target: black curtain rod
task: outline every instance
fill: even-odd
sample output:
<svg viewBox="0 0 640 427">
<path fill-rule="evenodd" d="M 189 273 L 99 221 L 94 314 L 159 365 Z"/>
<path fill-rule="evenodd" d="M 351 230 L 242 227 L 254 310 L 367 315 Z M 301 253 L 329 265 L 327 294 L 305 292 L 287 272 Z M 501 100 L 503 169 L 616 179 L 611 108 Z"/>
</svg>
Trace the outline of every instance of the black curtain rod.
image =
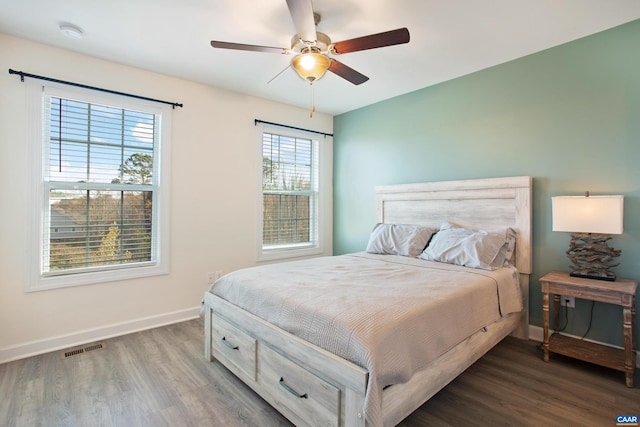
<svg viewBox="0 0 640 427">
<path fill-rule="evenodd" d="M 254 125 L 256 125 L 260 123 L 277 126 L 292 129 L 308 132 L 318 134 L 325 136 L 329 136 L 333 137 L 333 134 L 312 130 L 296 127 L 282 124 L 265 121 L 259 119 L 255 119 L 254 121 Z"/>
<path fill-rule="evenodd" d="M 48 77 L 31 74 L 20 71 L 16 71 L 12 69 L 9 69 L 9 74 L 15 74 L 20 75 L 22 83 L 24 81 L 24 77 L 28 77 L 52 82 L 64 84 L 87 89 L 95 90 L 112 94 L 120 95 L 134 98 L 171 105 L 174 110 L 177 107 L 183 107 L 183 103 L 177 103 L 155 99 L 138 95 L 120 92 L 102 88 L 56 79 Z"/>
</svg>

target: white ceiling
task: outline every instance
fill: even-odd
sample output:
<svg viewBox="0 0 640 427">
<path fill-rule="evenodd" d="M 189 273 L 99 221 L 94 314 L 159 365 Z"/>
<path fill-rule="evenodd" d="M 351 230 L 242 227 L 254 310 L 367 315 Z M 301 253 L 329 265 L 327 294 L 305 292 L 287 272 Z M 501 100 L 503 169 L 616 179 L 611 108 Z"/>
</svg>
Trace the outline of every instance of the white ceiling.
<svg viewBox="0 0 640 427">
<path fill-rule="evenodd" d="M 313 0 L 314 10 L 323 16 L 317 30 L 329 35 L 334 42 L 403 27 L 410 29 L 411 41 L 407 44 L 345 54 L 338 58 L 342 62 L 371 78 L 357 87 L 329 72 L 314 84 L 316 110 L 324 113 L 339 114 L 511 60 L 640 18 L 640 0 Z M 288 66 L 291 56 L 287 55 L 215 49 L 209 45 L 214 40 L 279 47 L 290 47 L 290 40 L 295 32 L 285 0 L 3 0 L 0 4 L 0 32 L 6 33 L 102 58 L 231 90 L 306 108 L 311 104 L 311 88 L 290 68 L 267 85 L 267 82 Z M 84 37 L 80 40 L 68 39 L 59 30 L 59 24 L 67 22 L 83 29 Z"/>
</svg>

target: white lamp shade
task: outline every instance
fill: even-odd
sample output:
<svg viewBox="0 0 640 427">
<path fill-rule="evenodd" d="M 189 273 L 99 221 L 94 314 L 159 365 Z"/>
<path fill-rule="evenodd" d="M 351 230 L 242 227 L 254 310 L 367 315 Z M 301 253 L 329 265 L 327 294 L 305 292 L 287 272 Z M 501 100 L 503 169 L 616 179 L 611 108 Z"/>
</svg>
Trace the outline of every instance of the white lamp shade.
<svg viewBox="0 0 640 427">
<path fill-rule="evenodd" d="M 610 234 L 623 234 L 623 205 L 624 195 L 604 195 L 602 196 L 560 196 L 552 197 L 552 211 L 553 231 L 585 233 Z"/>
</svg>

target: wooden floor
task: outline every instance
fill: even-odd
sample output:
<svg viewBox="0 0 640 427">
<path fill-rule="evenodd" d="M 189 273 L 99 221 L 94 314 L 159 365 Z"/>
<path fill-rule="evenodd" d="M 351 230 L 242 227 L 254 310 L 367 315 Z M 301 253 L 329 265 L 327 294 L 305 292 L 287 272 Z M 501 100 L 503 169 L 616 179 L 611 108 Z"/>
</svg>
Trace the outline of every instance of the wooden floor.
<svg viewBox="0 0 640 427">
<path fill-rule="evenodd" d="M 218 363 L 205 361 L 203 354 L 203 327 L 201 319 L 106 340 L 104 348 L 65 358 L 60 351 L 0 365 L 0 426 L 6 426 L 221 426 L 290 426 L 292 425 Z M 624 386 L 624 374 L 554 355 L 549 363 L 544 363 L 536 343 L 508 338 L 400 424 L 406 426 L 614 426 L 616 415 L 640 415 L 640 378 L 637 372 L 633 390 Z"/>
</svg>

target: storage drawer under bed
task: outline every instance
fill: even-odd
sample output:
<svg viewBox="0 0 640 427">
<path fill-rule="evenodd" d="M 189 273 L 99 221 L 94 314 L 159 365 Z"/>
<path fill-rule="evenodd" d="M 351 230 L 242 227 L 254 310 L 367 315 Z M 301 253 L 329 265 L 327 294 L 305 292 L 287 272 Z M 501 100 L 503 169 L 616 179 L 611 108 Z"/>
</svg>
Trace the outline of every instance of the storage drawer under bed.
<svg viewBox="0 0 640 427">
<path fill-rule="evenodd" d="M 231 366 L 226 366 L 237 374 L 234 370 L 238 369 L 254 382 L 256 380 L 257 370 L 256 356 L 257 346 L 257 340 L 240 330 L 220 316 L 213 315 L 212 326 L 212 333 L 213 347 L 212 352 L 214 357 L 220 359 L 230 362 Z"/>
<path fill-rule="evenodd" d="M 340 390 L 265 345 L 259 345 L 258 352 L 258 385 L 269 394 L 264 398 L 297 425 L 328 426 L 338 426 L 339 422 L 340 406 Z"/>
<path fill-rule="evenodd" d="M 327 382 L 243 331 L 224 317 L 213 313 L 211 323 L 213 357 L 220 361 L 280 412 L 298 426 L 340 426 L 340 407 L 341 393 L 340 389 Z"/>
</svg>

